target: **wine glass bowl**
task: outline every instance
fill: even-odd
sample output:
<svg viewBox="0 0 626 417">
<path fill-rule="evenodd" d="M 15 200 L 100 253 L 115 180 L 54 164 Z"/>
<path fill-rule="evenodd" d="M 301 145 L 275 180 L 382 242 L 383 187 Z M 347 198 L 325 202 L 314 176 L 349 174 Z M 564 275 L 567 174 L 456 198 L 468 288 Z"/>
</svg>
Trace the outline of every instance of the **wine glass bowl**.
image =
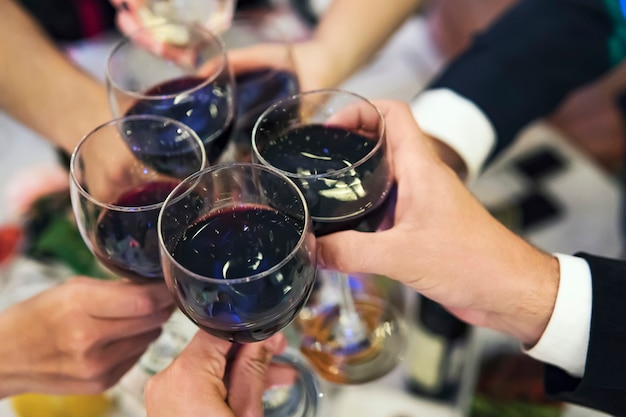
<svg viewBox="0 0 626 417">
<path fill-rule="evenodd" d="M 150 115 L 139 115 L 115 119 L 99 126 L 82 138 L 72 154 L 70 162 L 70 193 L 72 205 L 81 235 L 89 248 L 99 261 L 114 273 L 137 282 L 148 282 L 162 279 L 156 223 L 161 206 L 166 197 L 182 179 L 203 168 L 206 162 L 204 146 L 195 132 L 183 124 L 165 117 Z"/>
<path fill-rule="evenodd" d="M 262 164 L 275 167 L 293 180 L 304 193 L 313 220 L 316 235 L 320 236 L 342 230 L 376 231 L 385 218 L 388 206 L 394 200 L 388 198 L 392 191 L 393 181 L 384 143 L 385 130 L 384 121 L 378 109 L 370 102 L 355 94 L 339 90 L 319 90 L 302 93 L 274 103 L 259 117 L 254 128 L 252 145 L 254 160 Z M 353 127 L 351 117 L 356 111 L 361 115 L 361 124 Z"/>
<path fill-rule="evenodd" d="M 210 29 L 219 33 L 230 26 L 235 11 L 237 0 L 148 0 L 146 8 L 153 16 L 162 18 L 168 21 L 175 21 L 192 22 L 204 25 Z"/>
<path fill-rule="evenodd" d="M 276 102 L 260 115 L 254 127 L 252 139 L 253 161 L 275 168 L 290 178 L 301 190 L 307 202 L 313 221 L 315 235 L 320 236 L 344 230 L 375 232 L 388 219 L 395 197 L 395 188 L 385 144 L 385 120 L 378 108 L 365 98 L 343 90 L 329 89 L 305 92 Z M 394 369 L 401 358 L 406 336 L 401 315 L 386 300 L 370 298 L 355 298 L 350 287 L 349 276 L 333 271 L 321 271 L 315 291 L 327 285 L 335 295 L 330 308 L 306 308 L 305 313 L 318 312 L 299 321 L 301 335 L 301 350 L 321 375 L 335 382 L 348 383 L 362 383 L 376 379 Z M 322 291 L 315 296 L 324 296 Z"/>
<path fill-rule="evenodd" d="M 251 158 L 251 137 L 254 124 L 262 112 L 275 101 L 286 98 L 299 92 L 299 84 L 292 52 L 292 46 L 288 36 L 281 30 L 277 16 L 271 14 L 259 15 L 254 13 L 251 15 L 239 14 L 233 19 L 229 28 L 219 34 L 224 42 L 235 79 L 236 91 L 236 119 L 233 136 L 235 160 L 241 162 L 249 162 Z"/>
<path fill-rule="evenodd" d="M 159 216 L 158 227 L 163 269 L 165 280 L 180 309 L 203 330 L 227 340 L 239 343 L 254 342 L 266 339 L 286 326 L 294 319 L 309 297 L 316 277 L 315 241 L 308 209 L 300 191 L 289 179 L 272 169 L 257 164 L 219 164 L 193 174 L 173 190 L 166 200 Z"/>
<path fill-rule="evenodd" d="M 171 22 L 142 28 L 123 38 L 111 49 L 106 64 L 106 81 L 110 106 L 114 117 L 139 114 L 152 114 L 170 117 L 183 123 L 194 129 L 205 145 L 208 161 L 212 164 L 219 159 L 231 136 L 234 122 L 234 83 L 222 39 L 199 24 L 176 22 Z"/>
</svg>

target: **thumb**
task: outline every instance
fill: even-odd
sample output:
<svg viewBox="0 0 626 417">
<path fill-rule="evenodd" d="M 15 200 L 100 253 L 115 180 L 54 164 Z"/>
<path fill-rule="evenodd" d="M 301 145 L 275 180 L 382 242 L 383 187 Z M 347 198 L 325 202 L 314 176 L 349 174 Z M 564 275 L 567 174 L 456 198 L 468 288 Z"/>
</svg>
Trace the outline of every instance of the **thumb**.
<svg viewBox="0 0 626 417">
<path fill-rule="evenodd" d="M 386 248 L 380 239 L 384 239 L 385 232 L 370 233 L 353 231 L 345 231 L 331 234 L 317 239 L 317 258 L 319 266 L 326 269 L 330 269 L 346 273 L 363 273 L 384 274 L 384 264 L 385 260 L 381 258 L 380 248 Z"/>
<path fill-rule="evenodd" d="M 195 417 L 206 416 L 210 406 L 212 416 L 227 417 L 235 417 L 225 401 L 227 392 L 223 379 L 227 363 L 227 356 L 232 344 L 199 330 L 187 346 L 166 369 L 158 373 L 149 380 L 144 389 L 144 399 L 147 417 L 163 417 L 178 416 Z"/>
<path fill-rule="evenodd" d="M 286 340 L 283 334 L 279 333 L 262 342 L 242 345 L 237 355 L 233 361 L 229 381 L 228 402 L 236 416 L 263 416 L 262 397 L 266 387 L 266 373 L 268 369 L 273 355 L 280 353 L 286 347 Z"/>
</svg>

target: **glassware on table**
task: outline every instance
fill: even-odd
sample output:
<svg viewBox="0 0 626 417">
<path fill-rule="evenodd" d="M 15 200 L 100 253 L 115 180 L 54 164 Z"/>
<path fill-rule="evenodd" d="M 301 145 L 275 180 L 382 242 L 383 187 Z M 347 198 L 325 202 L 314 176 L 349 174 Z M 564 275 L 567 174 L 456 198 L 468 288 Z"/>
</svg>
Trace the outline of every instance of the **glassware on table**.
<svg viewBox="0 0 626 417">
<path fill-rule="evenodd" d="M 255 164 L 221 164 L 200 171 L 190 176 L 174 189 L 164 202 L 158 221 L 159 242 L 165 281 L 182 311 L 202 329 L 216 336 L 238 343 L 262 341 L 282 329 L 294 319 L 307 300 L 312 290 L 316 273 L 315 241 L 308 209 L 300 191 L 289 179 L 273 169 Z"/>
<path fill-rule="evenodd" d="M 156 115 L 137 115 L 115 119 L 96 128 L 85 136 L 79 143 L 72 154 L 70 164 L 70 196 L 79 230 L 88 247 L 101 263 L 114 273 L 137 282 L 148 282 L 162 279 L 157 230 L 158 214 L 164 200 L 181 180 L 205 167 L 206 156 L 203 144 L 193 130 L 178 121 Z"/>
<path fill-rule="evenodd" d="M 205 145 L 209 163 L 215 163 L 222 154 L 231 137 L 235 117 L 234 98 L 234 82 L 222 40 L 203 26 L 189 23 L 165 23 L 159 25 L 144 27 L 121 39 L 112 49 L 107 59 L 106 81 L 111 109 L 115 117 L 143 114 L 154 114 L 172 118 L 187 125 L 196 132 Z"/>
<path fill-rule="evenodd" d="M 274 167 L 294 181 L 303 192 L 313 219 L 315 235 L 320 236 L 343 230 L 375 231 L 382 225 L 394 200 L 394 185 L 385 146 L 385 121 L 379 110 L 368 100 L 350 92 L 339 90 L 318 90 L 299 94 L 271 105 L 259 118 L 254 128 L 252 140 L 253 160 L 267 166 Z M 360 383 L 377 379 L 392 370 L 400 360 L 406 343 L 406 333 L 403 319 L 398 311 L 384 299 L 373 297 L 354 297 L 350 287 L 349 275 L 327 270 L 321 271 L 311 303 L 320 303 L 317 313 L 299 321 L 302 338 L 301 350 L 320 374 L 330 381 L 338 383 Z M 325 293 L 334 295 L 334 302 L 329 302 Z M 306 313 L 317 310 L 309 308 Z"/>
</svg>

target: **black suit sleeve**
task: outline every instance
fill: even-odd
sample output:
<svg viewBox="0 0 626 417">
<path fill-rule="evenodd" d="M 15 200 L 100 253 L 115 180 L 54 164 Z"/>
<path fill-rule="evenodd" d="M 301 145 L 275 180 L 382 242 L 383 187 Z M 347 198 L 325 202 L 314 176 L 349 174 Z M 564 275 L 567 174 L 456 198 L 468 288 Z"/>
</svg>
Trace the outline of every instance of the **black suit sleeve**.
<svg viewBox="0 0 626 417">
<path fill-rule="evenodd" d="M 592 289 L 593 293 L 590 337 L 583 379 L 574 378 L 558 368 L 547 366 L 545 373 L 545 386 L 547 394 L 556 399 L 579 404 L 610 413 L 617 416 L 626 416 L 626 261 L 607 259 L 582 253 L 575 255 L 586 259 L 589 265 L 592 277 Z"/>
<path fill-rule="evenodd" d="M 517 133 L 530 122 L 549 113 L 574 89 L 590 82 L 605 73 L 623 58 L 626 38 L 623 33 L 624 18 L 618 0 L 521 0 L 485 31 L 477 36 L 470 48 L 450 63 L 440 75 L 429 85 L 427 89 L 448 88 L 475 103 L 488 117 L 496 130 L 497 140 L 495 152 L 502 150 L 512 141 Z"/>
</svg>

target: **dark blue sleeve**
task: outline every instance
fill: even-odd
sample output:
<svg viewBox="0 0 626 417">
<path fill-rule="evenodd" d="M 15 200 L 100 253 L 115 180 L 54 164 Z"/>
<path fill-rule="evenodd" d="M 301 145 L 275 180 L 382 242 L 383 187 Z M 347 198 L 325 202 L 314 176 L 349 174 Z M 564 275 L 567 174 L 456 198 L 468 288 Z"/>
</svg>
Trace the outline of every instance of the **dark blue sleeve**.
<svg viewBox="0 0 626 417">
<path fill-rule="evenodd" d="M 589 342 L 584 375 L 581 379 L 574 378 L 558 368 L 547 366 L 545 372 L 545 386 L 547 394 L 552 398 L 593 408 L 618 416 L 626 416 L 626 261 L 603 258 L 583 253 L 576 254 L 588 262 L 592 278 L 592 311 Z"/>
<path fill-rule="evenodd" d="M 623 58 L 626 39 L 623 14 L 618 0 L 521 0 L 486 30 L 475 38 L 471 46 L 457 58 L 429 85 L 429 89 L 448 88 L 474 102 L 488 117 L 496 130 L 497 142 L 494 154 L 505 148 L 528 123 L 551 112 L 573 90 L 596 79 L 613 67 Z"/>
</svg>

